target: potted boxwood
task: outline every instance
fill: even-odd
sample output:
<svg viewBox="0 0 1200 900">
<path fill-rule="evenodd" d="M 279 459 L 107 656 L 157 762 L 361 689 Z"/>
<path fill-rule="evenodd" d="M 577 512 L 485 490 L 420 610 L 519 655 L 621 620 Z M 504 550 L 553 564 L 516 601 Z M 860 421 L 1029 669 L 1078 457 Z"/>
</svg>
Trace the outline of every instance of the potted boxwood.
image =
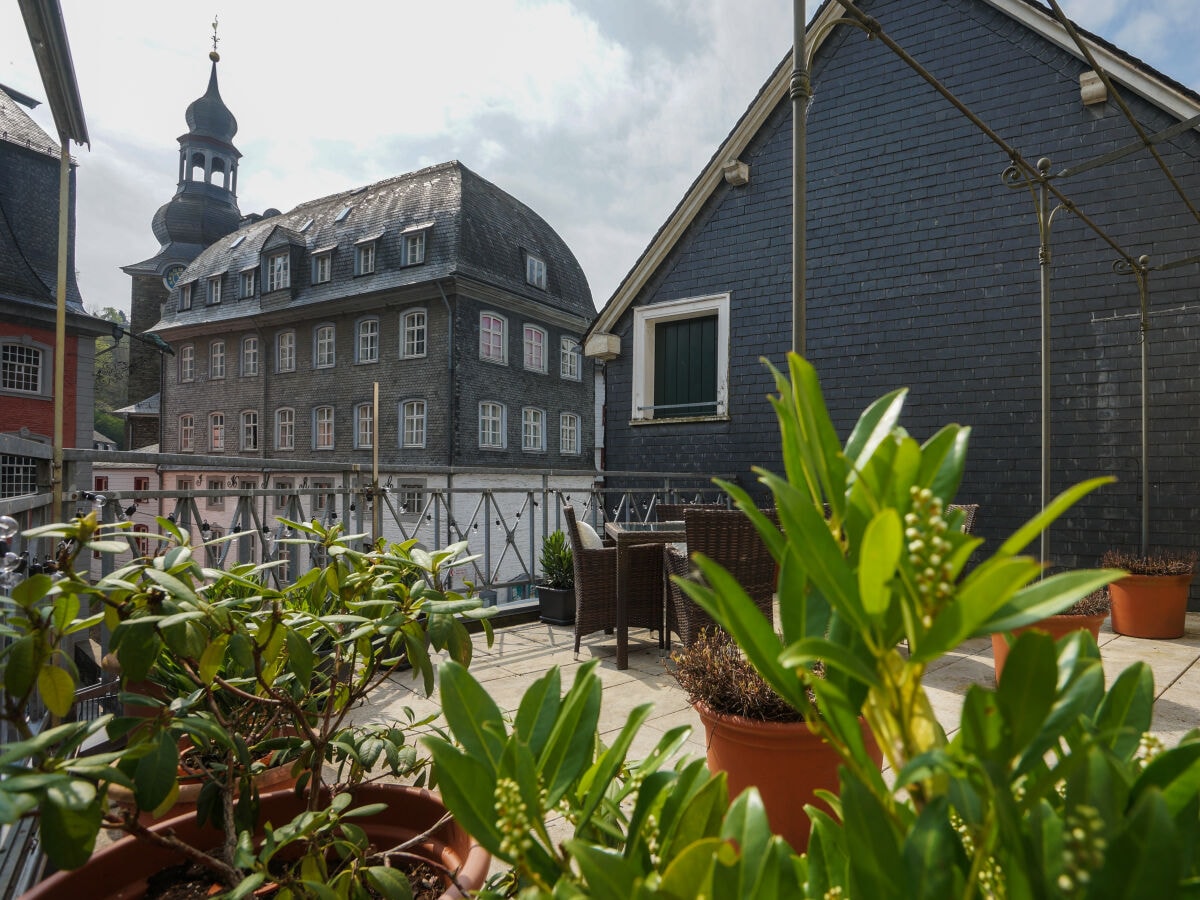
<svg viewBox="0 0 1200 900">
<path fill-rule="evenodd" d="M 43 848 L 61 872 L 39 885 L 37 897 L 96 895 L 98 882 L 85 868 L 100 826 L 117 827 L 132 835 L 96 855 L 123 859 L 117 868 L 139 881 L 129 859 L 160 867 L 164 859 L 200 865 L 216 888 L 241 897 L 270 879 L 292 892 L 323 889 L 336 897 L 360 896 L 368 888 L 390 898 L 408 891 L 396 862 L 413 851 L 376 841 L 366 827 L 384 808 L 360 799 L 384 775 L 423 777 L 424 765 L 401 723 L 355 727 L 348 714 L 407 664 L 430 694 L 434 684 L 430 647 L 469 663 L 472 641 L 460 617 L 484 618 L 480 601 L 449 589 L 445 573 L 466 561 L 464 543 L 430 554 L 413 545 L 368 544 L 317 523 L 287 523 L 306 542 L 316 543 L 327 563 L 278 591 L 256 572 L 210 570 L 199 565 L 183 533 L 167 520 L 158 521 L 171 546 L 161 555 L 133 563 L 91 585 L 72 565 L 79 553 L 114 551 L 126 545 L 92 515 L 27 533 L 61 538 L 59 579 L 34 575 L 13 589 L 5 626 L 12 641 L 1 656 L 7 700 L 2 713 L 23 739 L 0 750 L 0 821 L 38 814 Z M 163 695 L 132 698 L 150 710 L 149 716 L 66 724 L 35 734 L 24 716 L 36 687 L 55 716 L 69 712 L 76 678 L 63 648 L 64 637 L 105 620 L 126 684 L 155 683 Z M 163 811 L 179 791 L 179 738 L 185 734 L 219 758 L 195 814 L 148 828 L 139 821 L 140 810 Z M 297 791 L 259 795 L 249 780 L 262 749 L 284 750 L 294 762 Z M 469 843 L 444 859 L 481 880 L 487 869 L 487 855 Z M 454 827 L 441 817 L 415 830 L 416 844 L 437 852 Z M 122 750 L 77 758 L 74 752 L 103 729 L 127 742 Z M 413 805 L 411 789 L 387 785 L 391 818 Z M 107 788 L 118 783 L 132 792 L 133 809 L 108 808 Z M 239 734 L 236 724 L 247 710 L 264 713 L 271 727 Z M 449 890 L 462 873 L 443 872 Z M 78 613 L 89 605 L 101 611 L 81 620 Z"/>
<path fill-rule="evenodd" d="M 727 773 L 730 794 L 735 796 L 753 785 L 762 797 L 772 830 L 800 852 L 807 848 L 811 822 L 806 808 L 815 803 L 830 813 L 830 807 L 821 801 L 818 792 L 837 792 L 840 757 L 826 741 L 807 726 L 806 715 L 785 701 L 762 677 L 727 634 L 716 629 L 703 629 L 692 645 L 673 651 L 671 674 L 685 692 L 705 727 L 708 770 Z M 879 766 L 883 756 L 864 722 L 864 742 Z M 817 714 L 814 702 L 807 714 Z"/>
<path fill-rule="evenodd" d="M 998 632 L 991 635 L 995 677 L 997 684 L 1001 677 L 1011 643 L 1022 633 L 1031 628 L 1044 632 L 1057 640 L 1077 630 L 1086 630 L 1096 641 L 1099 636 L 1099 631 L 1110 610 L 1110 601 L 1107 589 L 1098 589 L 1061 612 L 1047 617 L 1029 626 L 1014 629 L 1008 634 Z"/>
<path fill-rule="evenodd" d="M 565 532 L 558 530 L 544 535 L 540 557 L 541 577 L 538 587 L 541 621 L 556 625 L 572 625 L 575 620 L 575 606 L 573 553 Z"/>
<path fill-rule="evenodd" d="M 1125 570 L 1127 574 L 1109 585 L 1112 607 L 1112 624 L 1115 632 L 1133 637 L 1167 639 L 1182 637 L 1185 631 L 1188 595 L 1197 557 L 1195 553 L 1180 556 L 1164 553 L 1142 555 L 1111 549 L 1103 556 L 1102 565 Z"/>
</svg>

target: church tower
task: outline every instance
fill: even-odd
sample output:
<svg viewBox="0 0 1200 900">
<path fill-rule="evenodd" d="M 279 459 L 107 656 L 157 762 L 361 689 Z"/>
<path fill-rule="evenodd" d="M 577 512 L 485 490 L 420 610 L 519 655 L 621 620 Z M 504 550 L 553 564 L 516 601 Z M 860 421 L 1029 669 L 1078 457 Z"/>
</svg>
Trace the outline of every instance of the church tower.
<svg viewBox="0 0 1200 900">
<path fill-rule="evenodd" d="M 152 258 L 121 268 L 132 277 L 131 329 L 141 335 L 160 320 L 163 303 L 185 267 L 207 247 L 237 229 L 242 217 L 236 198 L 238 163 L 241 155 L 232 142 L 237 130 L 237 120 L 225 105 L 219 93 L 217 67 L 220 58 L 216 46 L 219 40 L 214 20 L 210 79 L 204 95 L 190 104 L 185 113 L 188 132 L 179 137 L 179 170 L 176 194 L 156 212 L 150 225 L 161 246 Z M 129 399 L 137 403 L 159 393 L 161 357 L 153 348 L 137 342 L 131 345 Z M 136 435 L 133 440 L 148 443 L 158 439 L 156 435 Z"/>
</svg>

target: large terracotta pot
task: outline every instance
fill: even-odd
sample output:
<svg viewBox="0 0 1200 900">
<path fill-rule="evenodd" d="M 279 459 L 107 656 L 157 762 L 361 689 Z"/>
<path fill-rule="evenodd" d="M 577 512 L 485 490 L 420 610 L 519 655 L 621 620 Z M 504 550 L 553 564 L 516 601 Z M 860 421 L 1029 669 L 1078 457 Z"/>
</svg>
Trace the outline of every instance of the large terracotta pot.
<svg viewBox="0 0 1200 900">
<path fill-rule="evenodd" d="M 1094 639 L 1098 639 L 1099 631 L 1108 613 L 1088 615 L 1056 615 L 1045 618 L 1032 625 L 1011 631 L 1014 641 L 1019 634 L 1032 628 L 1046 633 L 1057 640 L 1076 630 L 1088 630 Z M 1009 643 L 1004 633 L 994 633 L 991 635 L 995 668 L 995 679 L 998 684 L 1010 647 Z"/>
<path fill-rule="evenodd" d="M 830 746 L 811 732 L 805 722 L 768 722 L 717 713 L 697 701 L 694 705 L 705 727 L 708 765 L 711 772 L 726 771 L 730 796 L 735 797 L 749 786 L 756 786 L 761 794 L 772 830 L 783 837 L 799 853 L 807 848 L 811 823 L 803 808 L 807 804 L 815 804 L 828 810 L 828 806 L 816 797 L 816 790 L 838 791 L 840 758 Z M 882 764 L 882 754 L 864 721 L 863 733 L 868 751 L 877 764 Z"/>
<path fill-rule="evenodd" d="M 128 836 L 99 851 L 80 869 L 57 873 L 23 896 L 27 900 L 129 900 L 142 897 L 148 876 L 184 860 L 181 855 Z M 438 795 L 432 791 L 398 785 L 366 785 L 354 790 L 355 806 L 384 802 L 389 807 L 381 813 L 352 820 L 365 829 L 372 843 L 379 848 L 393 847 L 433 827 L 447 812 Z M 456 870 L 458 883 L 472 892 L 481 888 L 490 868 L 490 855 L 451 819 L 413 850 Z M 292 791 L 277 791 L 261 796 L 262 820 L 280 826 L 304 810 L 304 801 Z M 201 846 L 219 840 L 221 833 L 211 828 L 198 829 L 191 814 L 154 825 L 156 831 L 171 829 L 185 842 Z M 458 898 L 464 895 L 453 887 L 442 894 L 442 898 Z"/>
<path fill-rule="evenodd" d="M 1121 634 L 1135 637 L 1166 639 L 1182 637 L 1184 633 L 1189 589 L 1193 577 L 1191 573 L 1182 575 L 1129 575 L 1109 585 L 1113 630 Z"/>
</svg>

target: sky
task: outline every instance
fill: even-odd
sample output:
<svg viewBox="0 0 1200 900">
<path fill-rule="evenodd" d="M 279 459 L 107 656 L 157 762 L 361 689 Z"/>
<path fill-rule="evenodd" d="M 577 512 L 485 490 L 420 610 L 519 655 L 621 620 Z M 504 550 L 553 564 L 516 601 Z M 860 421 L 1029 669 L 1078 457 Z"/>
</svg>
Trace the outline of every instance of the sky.
<svg viewBox="0 0 1200 900">
<path fill-rule="evenodd" d="M 173 196 L 178 179 L 176 138 L 185 132 L 184 109 L 207 88 L 214 11 L 219 20 L 219 80 L 222 98 L 238 120 L 239 206 L 243 213 L 289 209 L 302 202 L 456 158 L 546 218 L 572 248 L 586 273 L 597 308 L 602 307 L 791 45 L 793 0 L 351 0 L 335 5 L 304 0 L 214 0 L 211 10 L 173 0 L 61 0 L 92 146 L 78 147 L 77 270 L 81 292 L 88 309 L 129 308 L 130 280 L 118 267 L 150 258 L 159 248 L 149 226 L 155 210 Z M 1195 90 L 1200 90 L 1200 22 L 1193 0 L 1059 0 L 1080 24 Z M 44 95 L 16 0 L 0 0 L 0 82 L 39 99 Z M 45 104 L 30 114 L 53 136 L 56 132 Z M 806 0 L 810 16 L 820 2 Z"/>
</svg>

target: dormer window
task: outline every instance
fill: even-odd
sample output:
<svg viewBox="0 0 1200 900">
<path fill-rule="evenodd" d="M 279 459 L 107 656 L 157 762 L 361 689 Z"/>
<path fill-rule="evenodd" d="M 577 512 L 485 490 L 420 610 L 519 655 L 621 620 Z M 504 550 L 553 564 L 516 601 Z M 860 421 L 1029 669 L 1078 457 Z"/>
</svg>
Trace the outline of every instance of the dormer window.
<svg viewBox="0 0 1200 900">
<path fill-rule="evenodd" d="M 305 220 L 305 222 L 299 227 L 298 231 L 302 233 L 306 231 L 313 223 L 314 219 L 310 217 Z"/>
<path fill-rule="evenodd" d="M 229 249 L 234 249 L 240 246 L 244 241 L 247 235 L 245 234 L 241 234 L 230 244 Z"/>
<path fill-rule="evenodd" d="M 181 286 L 180 291 L 180 299 L 179 306 L 180 310 L 190 310 L 192 307 L 192 301 L 193 283 L 188 283 Z"/>
<path fill-rule="evenodd" d="M 266 273 L 267 280 L 266 291 L 270 292 L 290 287 L 290 255 L 287 251 L 270 255 L 267 260 Z"/>
<path fill-rule="evenodd" d="M 404 265 L 408 266 L 417 265 L 423 263 L 425 256 L 426 232 L 421 231 L 405 236 L 404 255 Z"/>
<path fill-rule="evenodd" d="M 314 254 L 312 262 L 312 284 L 320 284 L 329 282 L 331 278 L 332 260 L 332 251 L 328 251 Z"/>
<path fill-rule="evenodd" d="M 337 223 L 341 223 L 346 219 L 353 208 L 352 206 L 347 205 L 341 209 L 335 217 L 334 222 Z"/>
<path fill-rule="evenodd" d="M 244 299 L 255 296 L 257 268 L 251 268 L 240 272 L 239 289 L 239 297 Z"/>
<path fill-rule="evenodd" d="M 526 279 L 527 283 L 541 289 L 546 289 L 547 278 L 546 263 L 539 257 L 532 254 L 526 254 Z"/>
<path fill-rule="evenodd" d="M 222 279 L 220 274 L 207 279 L 207 304 L 214 305 L 221 303 L 222 285 Z"/>
<path fill-rule="evenodd" d="M 361 243 L 356 246 L 355 274 L 360 276 L 375 273 L 376 251 L 377 240 L 373 239 Z"/>
</svg>

